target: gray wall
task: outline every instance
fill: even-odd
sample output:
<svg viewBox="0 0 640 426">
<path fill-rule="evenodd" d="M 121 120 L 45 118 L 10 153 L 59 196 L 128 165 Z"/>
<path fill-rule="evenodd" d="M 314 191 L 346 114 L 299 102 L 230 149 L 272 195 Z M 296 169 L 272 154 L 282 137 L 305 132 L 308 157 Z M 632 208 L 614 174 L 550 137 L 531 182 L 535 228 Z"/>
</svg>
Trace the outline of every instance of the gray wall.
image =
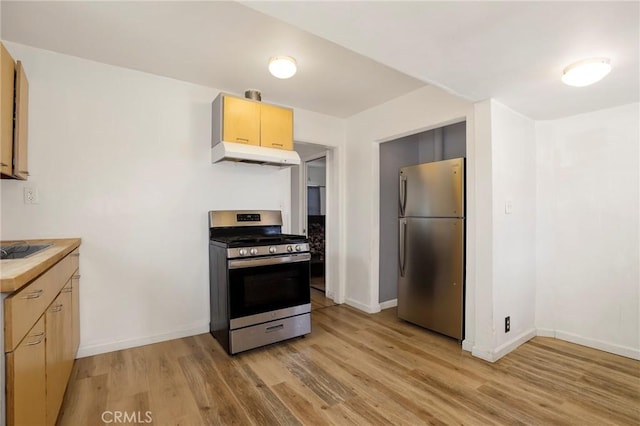
<svg viewBox="0 0 640 426">
<path fill-rule="evenodd" d="M 398 205 L 399 191 L 398 174 L 401 167 L 466 156 L 466 122 L 456 124 L 424 132 L 387 142 L 380 145 L 380 217 L 379 302 L 389 301 L 397 298 L 398 256 Z"/>
<path fill-rule="evenodd" d="M 397 295 L 398 261 L 398 209 L 399 187 L 398 178 L 399 168 L 405 166 L 419 164 L 419 143 L 417 135 L 414 135 L 385 143 L 380 145 L 380 246 L 379 251 L 380 255 L 379 264 L 379 302 L 395 299 Z"/>
<path fill-rule="evenodd" d="M 466 156 L 466 122 L 459 123 L 432 130 L 415 135 L 419 141 L 419 164 L 424 163 L 458 158 Z"/>
</svg>

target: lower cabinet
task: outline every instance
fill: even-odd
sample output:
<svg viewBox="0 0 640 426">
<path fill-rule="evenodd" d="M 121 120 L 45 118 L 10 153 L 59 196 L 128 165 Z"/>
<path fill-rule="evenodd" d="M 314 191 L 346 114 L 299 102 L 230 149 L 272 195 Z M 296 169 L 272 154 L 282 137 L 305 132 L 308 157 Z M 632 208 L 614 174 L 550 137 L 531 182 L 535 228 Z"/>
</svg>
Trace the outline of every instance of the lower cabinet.
<svg viewBox="0 0 640 426">
<path fill-rule="evenodd" d="M 46 407 L 45 326 L 45 319 L 43 315 L 33 327 L 13 352 L 8 353 L 6 357 L 7 381 L 7 424 L 12 425 L 46 425 Z"/>
<path fill-rule="evenodd" d="M 75 359 L 79 347 L 80 339 L 79 297 L 79 292 L 80 276 L 77 269 L 71 279 L 72 312 L 72 346 L 71 344 L 72 352 L 72 359 Z"/>
<path fill-rule="evenodd" d="M 71 280 L 67 284 L 49 307 L 45 314 L 46 336 L 46 399 L 47 425 L 55 425 L 58 412 L 62 404 L 67 383 L 72 369 L 75 353 L 72 353 L 72 307 Z"/>
<path fill-rule="evenodd" d="M 79 295 L 78 250 L 75 250 L 39 278 L 5 299 L 5 328 L 7 416 L 6 421 L 9 426 L 35 425 L 55 425 L 61 407 L 68 382 L 71 374 L 79 343 Z M 34 325 L 26 332 L 28 324 L 24 325 L 26 321 Z M 26 313 L 34 314 L 32 319 Z"/>
</svg>

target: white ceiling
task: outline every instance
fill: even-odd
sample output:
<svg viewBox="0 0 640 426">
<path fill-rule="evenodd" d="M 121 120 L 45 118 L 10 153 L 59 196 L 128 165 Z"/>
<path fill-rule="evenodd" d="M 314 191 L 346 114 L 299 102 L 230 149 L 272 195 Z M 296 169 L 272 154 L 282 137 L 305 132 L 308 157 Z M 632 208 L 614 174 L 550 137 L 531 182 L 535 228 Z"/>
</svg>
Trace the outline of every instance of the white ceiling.
<svg viewBox="0 0 640 426">
<path fill-rule="evenodd" d="M 342 47 L 235 2 L 101 2 L 89 1 L 55 2 L 3 1 L 1 38 L 5 40 L 212 87 L 241 96 L 247 88 L 262 90 L 262 101 L 298 107 L 340 117 L 346 117 L 422 87 L 425 83 Z M 288 80 L 280 80 L 268 74 L 268 58 L 278 55 L 290 55 L 296 58 L 299 66 L 298 74 Z"/>
<path fill-rule="evenodd" d="M 551 119 L 639 101 L 640 95 L 640 2 L 628 2 L 370 2 L 164 2 L 14 2 L 3 0 L 1 39 L 201 84 L 238 94 L 251 87 L 262 90 L 264 101 L 289 105 L 344 118 L 411 91 L 429 82 L 473 101 L 492 97 L 533 119 Z M 560 83 L 561 70 L 571 62 L 590 56 L 608 56 L 614 67 L 609 77 L 588 88 L 571 88 Z M 286 53 L 297 58 L 300 72 L 290 80 L 276 80 L 266 70 L 267 57 Z"/>
<path fill-rule="evenodd" d="M 640 92 L 640 2 L 583 2 L 536 1 L 470 2 L 394 2 L 250 2 L 245 4 L 283 20 L 424 81 L 439 86 L 473 101 L 477 101 L 493 97 L 521 113 L 535 119 L 552 119 L 638 101 Z M 569 87 L 560 82 L 560 77 L 565 66 L 578 60 L 594 56 L 604 56 L 611 59 L 613 70 L 607 78 L 592 86 L 584 88 Z"/>
</svg>

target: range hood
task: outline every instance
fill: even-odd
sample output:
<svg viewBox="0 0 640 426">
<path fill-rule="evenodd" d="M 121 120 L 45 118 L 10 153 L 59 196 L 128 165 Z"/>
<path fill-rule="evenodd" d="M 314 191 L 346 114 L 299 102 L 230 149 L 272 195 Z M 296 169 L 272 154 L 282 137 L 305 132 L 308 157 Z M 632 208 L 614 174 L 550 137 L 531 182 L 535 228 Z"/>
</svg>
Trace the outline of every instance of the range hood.
<svg viewBox="0 0 640 426">
<path fill-rule="evenodd" d="M 212 163 L 217 163 L 223 161 L 240 162 L 283 167 L 288 167 L 301 164 L 301 160 L 297 152 L 288 150 L 279 149 L 229 142 L 221 141 L 212 147 L 211 153 L 212 157 Z"/>
</svg>

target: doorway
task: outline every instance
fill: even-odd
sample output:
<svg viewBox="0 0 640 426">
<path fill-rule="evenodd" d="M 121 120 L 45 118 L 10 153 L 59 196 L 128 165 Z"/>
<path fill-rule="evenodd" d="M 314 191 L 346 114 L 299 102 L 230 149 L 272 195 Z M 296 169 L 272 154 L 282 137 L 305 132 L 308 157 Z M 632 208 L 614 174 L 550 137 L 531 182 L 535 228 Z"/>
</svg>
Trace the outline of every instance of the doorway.
<svg viewBox="0 0 640 426">
<path fill-rule="evenodd" d="M 306 171 L 307 207 L 307 234 L 309 241 L 311 257 L 311 277 L 310 279 L 311 287 L 324 293 L 326 291 L 325 284 L 325 257 L 326 223 L 325 219 L 326 215 L 326 157 L 322 157 L 305 162 Z"/>
<path fill-rule="evenodd" d="M 342 301 L 344 296 L 339 285 L 339 240 L 337 198 L 338 169 L 336 165 L 337 151 L 334 147 L 307 143 L 294 142 L 294 149 L 300 156 L 302 161 L 300 166 L 291 167 L 291 229 L 294 233 L 305 234 L 309 239 L 312 258 L 310 287 L 312 298 L 312 306 L 323 307 L 333 305 L 337 301 Z"/>
</svg>

